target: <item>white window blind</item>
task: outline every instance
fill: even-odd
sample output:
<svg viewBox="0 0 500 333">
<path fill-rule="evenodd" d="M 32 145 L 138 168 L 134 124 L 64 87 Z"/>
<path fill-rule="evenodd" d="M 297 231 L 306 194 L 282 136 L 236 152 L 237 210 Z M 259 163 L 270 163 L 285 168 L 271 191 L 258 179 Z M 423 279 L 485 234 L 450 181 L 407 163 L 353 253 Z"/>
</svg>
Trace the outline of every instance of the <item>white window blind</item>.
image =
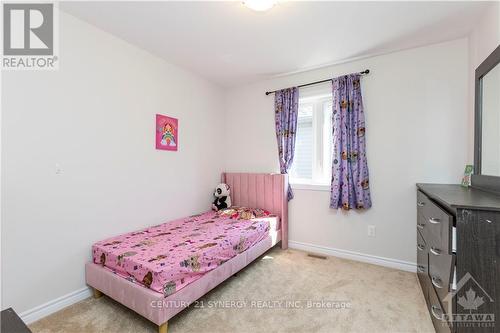
<svg viewBox="0 0 500 333">
<path fill-rule="evenodd" d="M 312 103 L 307 105 L 302 105 L 299 110 L 297 128 L 297 133 L 293 166 L 293 174 L 295 178 L 304 179 L 312 179 L 312 172 L 313 146 L 314 142 L 313 133 L 313 107 Z"/>
<path fill-rule="evenodd" d="M 321 87 L 302 88 L 300 92 L 296 142 L 295 147 L 294 160 L 290 172 L 290 180 L 292 184 L 323 185 L 329 185 L 331 176 L 332 138 L 332 102 L 331 85 L 326 85 Z"/>
</svg>

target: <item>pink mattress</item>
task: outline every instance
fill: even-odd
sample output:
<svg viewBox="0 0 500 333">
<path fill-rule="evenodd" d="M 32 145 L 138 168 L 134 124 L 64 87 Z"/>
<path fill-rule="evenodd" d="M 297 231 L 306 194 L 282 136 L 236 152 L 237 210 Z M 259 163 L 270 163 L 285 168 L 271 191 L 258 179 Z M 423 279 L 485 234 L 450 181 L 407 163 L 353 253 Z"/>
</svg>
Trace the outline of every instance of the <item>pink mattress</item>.
<svg viewBox="0 0 500 333">
<path fill-rule="evenodd" d="M 251 247 L 267 237 L 270 231 L 279 229 L 278 216 L 266 216 L 250 219 L 244 219 L 240 216 L 221 214 L 210 211 L 202 214 L 169 222 L 138 231 L 111 238 L 93 244 L 93 262 L 103 266 L 133 282 L 137 283 L 168 296 L 174 293 L 235 256 Z"/>
</svg>

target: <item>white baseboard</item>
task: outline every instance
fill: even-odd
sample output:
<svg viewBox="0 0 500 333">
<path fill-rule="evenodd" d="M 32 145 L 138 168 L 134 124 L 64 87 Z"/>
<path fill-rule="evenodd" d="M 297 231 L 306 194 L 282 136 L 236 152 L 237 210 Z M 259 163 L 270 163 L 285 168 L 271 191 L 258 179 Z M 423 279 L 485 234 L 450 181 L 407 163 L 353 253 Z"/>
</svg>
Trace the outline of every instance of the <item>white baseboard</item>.
<svg viewBox="0 0 500 333">
<path fill-rule="evenodd" d="M 290 248 L 308 252 L 337 257 L 357 261 L 378 265 L 410 272 L 416 272 L 416 264 L 411 262 L 365 254 L 346 250 L 332 248 L 289 240 L 289 246 Z"/>
<path fill-rule="evenodd" d="M 65 295 L 29 310 L 23 312 L 19 314 L 20 318 L 27 324 L 29 324 L 58 311 L 73 304 L 90 297 L 92 293 L 90 288 L 86 287 Z"/>
<path fill-rule="evenodd" d="M 375 256 L 346 250 L 332 248 L 294 241 L 289 241 L 290 248 L 304 251 L 358 261 L 387 267 L 412 272 L 416 272 L 416 264 L 414 263 L 394 259 Z M 86 287 L 53 300 L 18 314 L 27 325 L 71 305 L 90 297 L 92 293 L 90 288 Z"/>
</svg>

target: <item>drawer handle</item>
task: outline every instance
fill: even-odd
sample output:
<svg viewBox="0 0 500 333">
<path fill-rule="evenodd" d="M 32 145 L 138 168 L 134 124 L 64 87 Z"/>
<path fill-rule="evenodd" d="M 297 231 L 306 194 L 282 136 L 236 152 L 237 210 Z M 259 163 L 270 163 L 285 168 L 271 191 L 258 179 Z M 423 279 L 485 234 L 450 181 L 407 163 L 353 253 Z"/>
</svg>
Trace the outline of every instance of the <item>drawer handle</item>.
<svg viewBox="0 0 500 333">
<path fill-rule="evenodd" d="M 444 321 L 443 316 L 443 314 L 441 308 L 437 306 L 433 305 L 431 307 L 431 312 L 432 314 L 437 320 Z"/>
<path fill-rule="evenodd" d="M 430 218 L 429 221 L 431 224 L 439 224 L 441 222 L 440 219 L 436 218 Z"/>
<path fill-rule="evenodd" d="M 418 265 L 417 268 L 418 272 L 423 273 L 425 272 L 425 267 L 421 265 Z"/>
<path fill-rule="evenodd" d="M 443 286 L 441 279 L 433 276 L 431 279 L 432 284 L 437 288 L 442 290 Z"/>
<path fill-rule="evenodd" d="M 425 225 L 426 224 L 420 223 L 418 223 L 417 226 L 418 229 L 423 230 Z"/>
<path fill-rule="evenodd" d="M 425 205 L 425 202 L 417 202 L 417 206 L 422 207 Z"/>
<path fill-rule="evenodd" d="M 432 247 L 431 246 L 430 251 L 433 255 L 437 256 L 441 255 L 442 251 L 439 249 Z"/>
<path fill-rule="evenodd" d="M 423 251 L 425 248 L 425 246 L 420 244 L 417 244 L 417 249 L 421 251 Z"/>
</svg>

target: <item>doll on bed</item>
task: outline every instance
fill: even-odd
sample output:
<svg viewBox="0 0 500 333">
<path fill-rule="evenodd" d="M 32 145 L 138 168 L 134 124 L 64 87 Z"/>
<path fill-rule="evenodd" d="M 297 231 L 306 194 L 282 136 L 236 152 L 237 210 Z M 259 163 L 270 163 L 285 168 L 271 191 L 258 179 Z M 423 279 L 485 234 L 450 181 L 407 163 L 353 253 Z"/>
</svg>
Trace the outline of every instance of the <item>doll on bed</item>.
<svg viewBox="0 0 500 333">
<path fill-rule="evenodd" d="M 230 188 L 227 184 L 224 183 L 220 183 L 216 188 L 214 193 L 215 199 L 212 205 L 212 209 L 216 211 L 217 211 L 231 207 Z"/>
</svg>

